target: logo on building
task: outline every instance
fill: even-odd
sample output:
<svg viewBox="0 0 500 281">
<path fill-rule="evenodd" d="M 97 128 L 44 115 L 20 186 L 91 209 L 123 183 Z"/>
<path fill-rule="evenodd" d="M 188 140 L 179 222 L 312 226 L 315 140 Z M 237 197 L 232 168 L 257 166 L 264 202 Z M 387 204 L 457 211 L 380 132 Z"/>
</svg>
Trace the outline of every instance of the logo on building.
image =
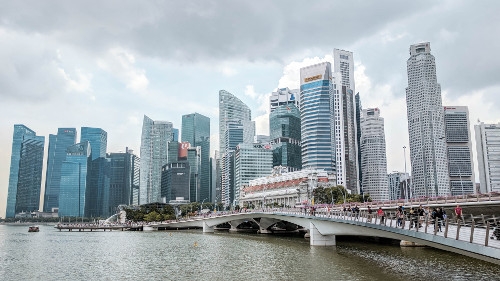
<svg viewBox="0 0 500 281">
<path fill-rule="evenodd" d="M 322 76 L 320 75 L 316 75 L 314 76 L 305 78 L 304 81 L 307 82 L 313 81 L 316 80 L 321 79 Z"/>
</svg>

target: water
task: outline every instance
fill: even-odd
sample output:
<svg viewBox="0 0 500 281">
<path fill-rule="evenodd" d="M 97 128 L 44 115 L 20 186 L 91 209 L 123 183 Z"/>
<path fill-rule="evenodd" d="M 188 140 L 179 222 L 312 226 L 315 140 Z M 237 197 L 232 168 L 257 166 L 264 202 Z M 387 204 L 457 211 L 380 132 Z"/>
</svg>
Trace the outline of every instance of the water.
<svg viewBox="0 0 500 281">
<path fill-rule="evenodd" d="M 218 232 L 214 234 L 204 234 L 200 231 L 144 232 L 60 232 L 49 226 L 40 226 L 40 233 L 27 233 L 27 226 L 12 226 L 0 225 L 0 276 L 2 280 L 129 280 L 133 279 L 152 280 L 347 280 L 493 280 L 500 280 L 500 267 L 495 265 L 458 255 L 430 248 L 402 248 L 398 246 L 361 242 L 339 241 L 337 247 L 310 247 L 308 240 L 298 237 L 281 237 L 265 235 Z"/>
</svg>

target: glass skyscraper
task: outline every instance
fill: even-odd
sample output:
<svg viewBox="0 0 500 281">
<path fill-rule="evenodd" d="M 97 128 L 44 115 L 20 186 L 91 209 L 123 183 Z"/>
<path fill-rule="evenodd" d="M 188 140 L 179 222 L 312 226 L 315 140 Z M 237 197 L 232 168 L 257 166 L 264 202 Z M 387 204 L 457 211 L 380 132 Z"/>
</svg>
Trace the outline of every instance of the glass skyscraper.
<svg viewBox="0 0 500 281">
<path fill-rule="evenodd" d="M 81 133 L 80 142 L 89 141 L 91 147 L 92 155 L 92 161 L 100 157 L 106 157 L 107 145 L 107 132 L 100 128 L 81 127 Z"/>
<path fill-rule="evenodd" d="M 157 202 L 161 202 L 161 172 L 162 168 L 167 162 L 167 143 L 173 140 L 172 122 L 162 121 L 154 121 L 148 117 L 144 116 L 141 140 L 141 150 L 140 154 L 141 159 L 140 180 L 140 191 L 139 202 L 142 204 Z"/>
<path fill-rule="evenodd" d="M 333 86 L 331 74 L 331 66 L 329 62 L 325 62 L 301 68 L 300 73 L 300 89 L 301 115 L 302 165 L 303 169 L 312 169 L 316 170 L 320 169 L 329 172 L 335 172 L 335 153 L 334 132 L 331 131 L 334 127 Z"/>
<path fill-rule="evenodd" d="M 108 217 L 111 213 L 109 209 L 110 179 L 110 158 L 100 157 L 90 161 L 87 171 L 88 182 L 87 183 L 85 199 L 85 217 Z"/>
<path fill-rule="evenodd" d="M 189 142 L 194 147 L 201 146 L 201 160 L 200 183 L 200 187 L 199 200 L 207 202 L 211 202 L 210 177 L 210 118 L 209 118 L 198 113 L 193 113 L 182 116 L 182 132 L 181 142 Z"/>
<path fill-rule="evenodd" d="M 59 204 L 59 196 L 61 177 L 61 169 L 63 161 L 66 159 L 66 151 L 68 147 L 73 145 L 76 143 L 77 133 L 75 128 L 59 128 L 57 135 L 49 134 L 49 144 L 47 162 L 46 181 L 45 185 L 44 204 L 43 212 L 52 212 L 53 208 L 58 208 Z"/>
<path fill-rule="evenodd" d="M 36 136 L 35 132 L 23 125 L 14 125 L 10 172 L 7 200 L 6 217 L 15 217 L 15 214 L 24 211 L 29 212 L 39 210 L 39 201 L 41 185 L 41 179 L 43 163 L 44 143 L 44 137 Z"/>
<path fill-rule="evenodd" d="M 127 148 L 125 153 L 110 153 L 109 156 L 110 161 L 109 178 L 110 181 L 109 186 L 109 201 L 106 212 L 110 215 L 116 213 L 116 208 L 122 204 L 128 205 L 133 204 L 134 190 L 139 189 L 139 159 L 133 152 Z"/>
<path fill-rule="evenodd" d="M 86 194 L 87 184 L 88 186 L 87 177 L 88 169 L 91 164 L 91 150 L 89 141 L 85 141 L 68 147 L 66 151 L 66 159 L 62 163 L 60 174 L 61 175 L 60 182 L 59 207 L 59 216 L 62 217 L 66 216 L 71 217 L 82 217 L 85 213 Z"/>
<path fill-rule="evenodd" d="M 273 166 L 280 166 L 287 167 L 289 171 L 294 171 L 301 170 L 302 166 L 301 155 L 301 129 L 300 110 L 293 104 L 286 104 L 278 107 L 270 113 L 270 130 L 271 148 L 273 152 Z"/>
</svg>

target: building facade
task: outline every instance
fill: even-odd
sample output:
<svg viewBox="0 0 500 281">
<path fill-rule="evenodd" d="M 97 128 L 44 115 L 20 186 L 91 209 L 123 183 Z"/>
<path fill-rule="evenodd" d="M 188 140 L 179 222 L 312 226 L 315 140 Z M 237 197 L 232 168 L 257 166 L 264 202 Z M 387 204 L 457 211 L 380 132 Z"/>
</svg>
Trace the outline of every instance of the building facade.
<svg viewBox="0 0 500 281">
<path fill-rule="evenodd" d="M 278 107 L 270 113 L 270 131 L 271 147 L 273 154 L 273 166 L 280 166 L 287 167 L 288 171 L 296 171 L 302 169 L 301 149 L 301 122 L 299 109 L 293 104 L 286 104 Z"/>
<path fill-rule="evenodd" d="M 475 193 L 475 183 L 472 150 L 468 106 L 445 106 L 444 109 L 445 134 L 446 140 L 449 171 L 449 176 L 451 196 Z"/>
<path fill-rule="evenodd" d="M 363 182 L 362 183 L 364 194 L 369 194 L 372 200 L 377 201 L 384 201 L 389 200 L 390 196 L 389 196 L 387 172 L 387 164 L 386 147 L 384 125 L 384 119 L 380 115 L 380 110 L 376 108 L 363 109 L 360 125 L 361 129 L 361 166 Z"/>
<path fill-rule="evenodd" d="M 172 162 L 166 165 L 162 168 L 162 196 L 164 203 L 168 203 L 173 200 L 185 200 L 190 201 L 190 167 L 188 161 L 175 161 L 177 162 Z"/>
<path fill-rule="evenodd" d="M 361 141 L 360 143 L 361 137 L 361 131 L 360 122 L 361 118 L 362 106 L 360 96 L 358 92 L 355 96 L 356 112 L 355 110 L 356 118 L 356 135 L 357 143 L 358 163 L 358 179 L 360 183 L 362 184 L 362 176 L 361 157 Z M 363 193 L 362 186 L 361 184 L 360 188 L 361 193 Z"/>
<path fill-rule="evenodd" d="M 161 172 L 162 168 L 167 162 L 167 143 L 173 140 L 173 136 L 172 123 L 165 121 L 154 121 L 145 115 L 144 117 L 141 140 L 141 148 L 140 153 L 141 157 L 140 166 L 140 193 L 139 200 L 140 204 L 152 203 L 157 202 L 161 202 Z"/>
<path fill-rule="evenodd" d="M 45 138 L 41 136 L 36 136 L 35 132 L 23 125 L 14 125 L 11 161 L 7 199 L 6 218 L 15 217 L 15 213 L 38 211 L 39 207 L 42 174 L 44 147 Z"/>
<path fill-rule="evenodd" d="M 414 197 L 423 197 L 446 196 L 450 194 L 448 163 L 446 149 L 443 111 L 440 85 L 437 81 L 435 57 L 431 54 L 430 43 L 426 42 L 410 46 L 410 57 L 407 62 L 408 84 L 406 95 L 410 149 L 410 156 L 412 169 L 413 193 Z"/>
<path fill-rule="evenodd" d="M 474 126 L 475 130 L 477 154 L 480 185 L 480 193 L 496 192 L 500 192 L 500 124 L 486 124 L 481 122 Z"/>
<path fill-rule="evenodd" d="M 81 131 L 80 142 L 89 141 L 91 147 L 92 155 L 92 161 L 100 157 L 106 158 L 107 146 L 107 132 L 100 128 L 81 127 Z"/>
<path fill-rule="evenodd" d="M 300 90 L 301 130 L 302 156 L 302 165 L 303 169 L 311 169 L 316 170 L 321 169 L 330 172 L 335 171 L 335 151 L 334 134 L 331 129 L 333 126 L 334 114 L 333 101 L 333 86 L 331 74 L 331 65 L 327 62 L 326 62 L 305 67 L 300 69 Z"/>
<path fill-rule="evenodd" d="M 207 117 L 198 113 L 193 113 L 182 116 L 182 142 L 189 142 L 194 147 L 200 146 L 201 150 L 201 168 L 199 176 L 200 178 L 200 184 L 199 199 L 203 201 L 212 202 L 210 184 L 210 118 Z"/>
<path fill-rule="evenodd" d="M 234 155 L 234 179 L 235 183 L 234 192 L 234 200 L 233 205 L 239 205 L 240 193 L 244 186 L 247 186 L 250 180 L 270 175 L 272 171 L 273 153 L 267 144 L 239 144 Z"/>
<path fill-rule="evenodd" d="M 388 179 L 389 201 L 390 200 L 406 199 L 406 192 L 407 184 L 409 189 L 409 180 L 410 178 L 408 173 L 398 172 L 397 171 L 390 173 L 387 175 Z"/>
<path fill-rule="evenodd" d="M 61 166 L 61 172 L 59 202 L 59 217 L 83 217 L 85 214 L 86 192 L 88 181 L 87 176 L 89 167 L 91 164 L 91 149 L 89 141 L 85 141 L 85 142 L 72 145 L 66 149 L 66 157 Z"/>
<path fill-rule="evenodd" d="M 77 133 L 76 128 L 59 128 L 57 135 L 49 134 L 49 143 L 47 159 L 44 200 L 44 205 L 43 212 L 51 212 L 58 209 L 61 178 L 61 172 L 62 164 L 66 158 L 66 152 L 67 148 L 75 144 L 77 139 Z"/>
<path fill-rule="evenodd" d="M 299 89 L 294 89 L 290 90 L 289 88 L 280 88 L 276 91 L 271 93 L 270 98 L 269 96 L 270 106 L 270 113 L 271 113 L 277 108 L 284 105 L 289 105 L 293 104 L 294 105 L 298 108 L 300 108 L 300 93 Z"/>
</svg>

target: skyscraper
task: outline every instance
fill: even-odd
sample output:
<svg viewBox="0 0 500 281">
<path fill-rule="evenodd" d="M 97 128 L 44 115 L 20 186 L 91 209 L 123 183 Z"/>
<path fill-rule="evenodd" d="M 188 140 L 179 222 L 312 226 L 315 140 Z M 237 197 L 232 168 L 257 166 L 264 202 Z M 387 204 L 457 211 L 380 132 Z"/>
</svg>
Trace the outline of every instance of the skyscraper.
<svg viewBox="0 0 500 281">
<path fill-rule="evenodd" d="M 65 161 L 62 162 L 60 173 L 61 177 L 60 182 L 59 207 L 59 216 L 62 217 L 66 216 L 73 217 L 83 217 L 85 214 L 85 207 L 88 182 L 87 177 L 89 167 L 91 164 L 91 149 L 89 141 L 85 141 L 71 146 L 66 149 L 66 154 Z"/>
<path fill-rule="evenodd" d="M 161 202 L 161 172 L 162 168 L 167 162 L 167 143 L 173 140 L 172 123 L 165 121 L 154 121 L 145 115 L 144 117 L 141 140 L 140 183 L 140 196 L 139 200 L 140 204 L 157 202 Z"/>
<path fill-rule="evenodd" d="M 201 146 L 201 160 L 200 183 L 200 189 L 199 200 L 208 202 L 212 202 L 210 186 L 210 118 L 209 118 L 198 113 L 193 113 L 182 116 L 182 142 L 189 142 L 194 147 Z"/>
<path fill-rule="evenodd" d="M 165 203 L 169 203 L 171 200 L 175 200 L 181 197 L 185 200 L 190 200 L 190 167 L 188 161 L 175 161 L 169 163 L 162 168 L 162 198 L 165 198 Z"/>
<path fill-rule="evenodd" d="M 110 159 L 105 157 L 97 157 L 96 159 L 90 160 L 87 169 L 87 180 L 85 196 L 85 217 L 108 217 L 115 212 L 111 212 L 109 207 L 110 191 Z M 91 147 L 92 149 L 92 145 L 89 141 Z M 91 158 L 93 154 L 91 151 Z"/>
<path fill-rule="evenodd" d="M 303 169 L 312 169 L 316 170 L 321 169 L 330 172 L 335 171 L 335 152 L 334 133 L 330 130 L 333 126 L 334 117 L 333 98 L 333 86 L 331 74 L 331 66 L 329 62 L 326 62 L 301 68 L 300 73 L 301 129 L 302 151 L 302 165 Z"/>
<path fill-rule="evenodd" d="M 446 149 L 443 111 L 440 86 L 437 82 L 435 58 L 430 52 L 430 42 L 410 45 L 410 57 L 407 62 L 408 82 L 406 93 L 411 164 L 412 168 L 413 196 L 420 197 L 446 196 L 450 194 L 450 190 Z"/>
<path fill-rule="evenodd" d="M 201 151 L 201 146 L 191 147 L 187 148 L 187 160 L 189 164 L 190 172 L 190 189 L 189 187 L 190 195 L 190 202 L 209 202 L 209 197 L 201 198 L 201 178 L 200 176 L 202 167 L 201 160 L 202 162 Z"/>
<path fill-rule="evenodd" d="M 62 163 L 66 158 L 66 152 L 67 148 L 75 144 L 77 137 L 77 133 L 75 128 L 59 128 L 57 135 L 49 134 L 49 144 L 47 162 L 46 178 L 44 200 L 44 212 L 51 212 L 59 207 L 59 197 L 61 178 L 61 171 Z"/>
<path fill-rule="evenodd" d="M 135 190 L 136 194 L 139 188 L 139 178 L 140 164 L 138 156 L 134 155 L 133 151 L 126 148 L 126 152 L 122 153 L 110 153 L 109 156 L 110 161 L 109 178 L 110 181 L 109 186 L 109 202 L 107 205 L 108 209 L 104 213 L 111 214 L 116 213 L 116 209 L 119 205 L 123 204 L 127 205 L 134 204 L 133 199 Z"/>
<path fill-rule="evenodd" d="M 387 166 L 386 147 L 384 125 L 384 119 L 380 115 L 380 110 L 376 108 L 363 109 L 360 125 L 361 129 L 361 166 L 363 182 L 362 183 L 364 194 L 369 194 L 373 201 L 382 201 L 389 200 L 389 196 L 387 170 Z"/>
<path fill-rule="evenodd" d="M 14 125 L 10 172 L 7 200 L 6 218 L 15 217 L 15 214 L 23 211 L 27 212 L 38 211 L 41 185 L 41 180 L 43 163 L 44 143 L 44 137 L 36 136 L 35 132 L 23 125 Z"/>
<path fill-rule="evenodd" d="M 334 49 L 334 95 L 334 130 L 336 150 L 336 162 L 337 184 L 344 186 L 351 193 L 360 193 L 359 180 L 359 161 L 358 126 L 358 114 L 357 101 L 354 95 L 355 91 L 353 53 L 349 51 Z"/>
<path fill-rule="evenodd" d="M 475 183 L 472 156 L 472 148 L 470 132 L 469 114 L 467 106 L 444 106 L 444 113 L 445 131 L 449 171 L 449 176 L 451 192 L 452 195 L 458 195 L 475 193 Z"/>
<path fill-rule="evenodd" d="M 500 192 L 500 124 L 486 124 L 482 122 L 474 126 L 476 139 L 478 166 L 479 170 L 480 188 L 480 193 L 496 192 Z"/>
<path fill-rule="evenodd" d="M 107 145 L 107 132 L 100 128 L 81 127 L 81 133 L 80 142 L 89 141 L 91 147 L 92 159 L 93 160 L 100 157 L 106 157 Z"/>
<path fill-rule="evenodd" d="M 287 105 L 292 104 L 296 106 L 298 108 L 300 108 L 300 93 L 299 89 L 294 89 L 290 90 L 289 88 L 280 88 L 276 91 L 271 93 L 270 98 L 269 96 L 270 104 L 269 102 L 270 107 L 270 111 L 271 113 L 277 108 L 283 105 Z"/>
<path fill-rule="evenodd" d="M 265 148 L 266 144 L 250 144 L 247 143 L 243 144 L 239 144 L 234 155 L 234 200 L 233 205 L 239 205 L 240 192 L 244 186 L 247 186 L 251 180 L 262 177 L 269 176 L 272 171 L 273 154 L 271 150 Z"/>
<path fill-rule="evenodd" d="M 407 197 L 405 196 L 406 190 L 406 186 L 409 182 L 409 174 L 407 173 L 399 172 L 395 171 L 393 172 L 388 174 L 388 180 L 389 200 L 405 199 Z"/>
<path fill-rule="evenodd" d="M 219 158 L 221 198 L 218 199 L 227 207 L 232 204 L 234 199 L 234 151 L 237 145 L 241 143 L 251 143 L 255 134 L 255 124 L 251 119 L 251 112 L 248 106 L 235 96 L 222 89 L 219 93 L 219 137 L 220 149 L 219 153 L 220 159 Z"/>
<path fill-rule="evenodd" d="M 361 142 L 360 144 L 361 135 L 360 120 L 361 118 L 362 106 L 359 93 L 358 92 L 355 96 L 356 110 L 355 115 L 356 113 L 356 131 L 357 143 L 358 163 L 358 178 L 360 183 L 362 183 L 362 177 L 361 156 Z M 361 186 L 359 191 L 363 192 Z"/>
<path fill-rule="evenodd" d="M 301 170 L 302 166 L 301 151 L 301 122 L 299 109 L 293 104 L 286 104 L 278 107 L 270 113 L 270 129 L 271 147 L 273 154 L 273 166 L 280 166 L 287 167 L 289 171 L 294 171 Z"/>
</svg>

